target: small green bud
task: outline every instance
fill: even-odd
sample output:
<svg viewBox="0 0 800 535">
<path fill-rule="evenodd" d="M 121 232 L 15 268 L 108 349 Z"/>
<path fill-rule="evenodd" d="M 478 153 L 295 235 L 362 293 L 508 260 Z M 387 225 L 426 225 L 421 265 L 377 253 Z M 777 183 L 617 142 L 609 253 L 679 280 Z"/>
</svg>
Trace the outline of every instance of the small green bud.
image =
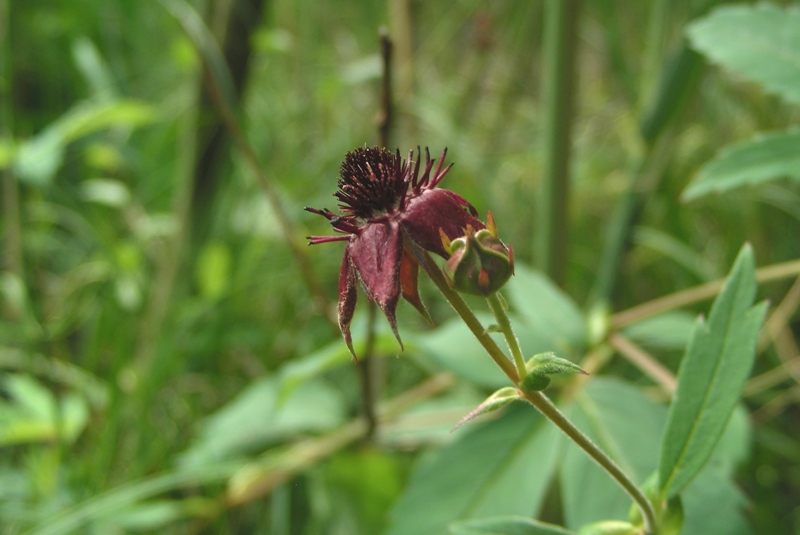
<svg viewBox="0 0 800 535">
<path fill-rule="evenodd" d="M 534 355 L 526 364 L 527 375 L 520 381 L 520 389 L 527 391 L 539 391 L 545 389 L 551 382 L 550 376 L 557 374 L 572 374 L 577 373 L 588 374 L 578 366 L 570 361 L 556 356 L 554 352 L 547 352 Z"/>
<path fill-rule="evenodd" d="M 467 227 L 465 236 L 452 240 L 442 241 L 451 255 L 443 269 L 452 287 L 461 292 L 474 295 L 489 296 L 501 288 L 513 274 L 513 250 L 505 245 L 497 236 L 497 232 L 493 217 L 490 212 L 487 218 L 487 228 L 475 232 L 471 227 Z"/>
</svg>

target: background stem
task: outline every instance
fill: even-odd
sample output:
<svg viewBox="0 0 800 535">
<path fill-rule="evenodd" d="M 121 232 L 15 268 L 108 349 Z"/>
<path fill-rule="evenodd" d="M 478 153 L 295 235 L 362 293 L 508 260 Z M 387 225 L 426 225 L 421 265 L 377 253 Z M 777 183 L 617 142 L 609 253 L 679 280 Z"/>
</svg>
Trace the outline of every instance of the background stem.
<svg viewBox="0 0 800 535">
<path fill-rule="evenodd" d="M 571 147 L 571 128 L 573 112 L 573 91 L 575 84 L 575 50 L 577 21 L 579 12 L 579 0 L 553 0 L 545 4 L 545 55 L 546 61 L 543 75 L 544 145 L 544 168 L 538 214 L 539 218 L 536 235 L 535 258 L 536 264 L 548 277 L 559 285 L 563 284 L 567 263 L 569 167 Z"/>
<path fill-rule="evenodd" d="M 367 333 L 364 354 L 365 358 L 360 361 L 358 368 L 361 377 L 362 401 L 367 428 L 365 439 L 370 440 L 374 437 L 377 426 L 377 419 L 375 411 L 375 403 L 378 396 L 376 392 L 377 388 L 378 377 L 383 375 L 385 368 L 383 361 L 374 358 L 376 336 L 375 329 L 377 314 L 377 306 L 374 301 L 369 301 L 368 309 Z M 379 33 L 379 44 L 382 63 L 381 106 L 378 118 L 378 146 L 389 149 L 391 132 L 393 124 L 392 79 L 392 55 L 393 45 L 386 28 L 380 28 Z"/>
<path fill-rule="evenodd" d="M 24 281 L 22 253 L 22 231 L 20 221 L 20 211 L 18 185 L 13 173 L 10 169 L 4 169 L 0 173 L 2 184 L 4 238 L 3 243 L 4 269 L 18 277 L 20 282 Z M 14 104 L 12 80 L 13 76 L 11 58 L 11 37 L 10 8 L 8 0 L 0 0 L 0 139 L 11 140 L 13 135 L 13 116 Z M 7 313 L 11 315 L 17 312 L 8 307 Z"/>
</svg>

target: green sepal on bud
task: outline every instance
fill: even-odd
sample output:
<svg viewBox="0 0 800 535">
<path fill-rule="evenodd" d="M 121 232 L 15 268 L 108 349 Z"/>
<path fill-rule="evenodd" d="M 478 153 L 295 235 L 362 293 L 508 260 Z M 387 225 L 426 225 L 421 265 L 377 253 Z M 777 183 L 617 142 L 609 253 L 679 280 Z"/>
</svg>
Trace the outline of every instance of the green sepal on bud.
<svg viewBox="0 0 800 535">
<path fill-rule="evenodd" d="M 456 430 L 463 425 L 478 416 L 498 410 L 504 407 L 513 401 L 521 398 L 520 393 L 515 387 L 503 387 L 496 391 L 492 394 L 465 417 L 451 430 L 451 432 Z"/>
<path fill-rule="evenodd" d="M 494 293 L 504 285 L 514 272 L 513 250 L 498 238 L 496 225 L 490 211 L 487 217 L 487 228 L 476 231 L 468 226 L 465 230 L 465 235 L 452 241 L 441 232 L 443 247 L 449 252 L 450 256 L 444 268 L 444 272 L 451 286 L 459 292 L 486 297 Z"/>
<path fill-rule="evenodd" d="M 561 374 L 571 374 L 580 373 L 586 375 L 589 374 L 572 362 L 566 359 L 558 357 L 552 351 L 535 355 L 528 360 L 526 364 L 526 370 L 527 374 L 521 381 L 519 385 L 522 390 L 527 391 L 539 391 L 544 389 L 550 384 L 552 375 Z"/>
</svg>

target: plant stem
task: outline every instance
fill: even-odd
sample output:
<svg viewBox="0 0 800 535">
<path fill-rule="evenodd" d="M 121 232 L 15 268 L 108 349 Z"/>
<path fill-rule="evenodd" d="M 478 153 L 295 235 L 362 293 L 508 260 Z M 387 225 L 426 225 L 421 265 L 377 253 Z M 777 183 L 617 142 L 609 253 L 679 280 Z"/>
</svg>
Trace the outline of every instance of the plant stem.
<svg viewBox="0 0 800 535">
<path fill-rule="evenodd" d="M 316 306 L 328 319 L 333 326 L 338 322 L 331 311 L 328 298 L 314 272 L 310 261 L 305 251 L 299 230 L 285 208 L 284 203 L 272 178 L 267 172 L 246 134 L 233 106 L 234 100 L 230 74 L 216 42 L 203 21 L 190 5 L 183 0 L 160 0 L 166 9 L 175 17 L 194 44 L 208 71 L 206 79 L 208 93 L 222 123 L 240 154 L 246 167 L 249 168 L 263 192 L 276 219 L 277 224 L 298 267 L 299 274 L 314 298 Z"/>
<path fill-rule="evenodd" d="M 611 328 L 619 329 L 632 323 L 672 310 L 712 298 L 721 291 L 726 279 L 718 279 L 713 281 L 655 299 L 614 314 L 611 318 Z M 796 276 L 800 275 L 800 260 L 789 261 L 761 268 L 756 271 L 756 282 L 762 283 Z"/>
<path fill-rule="evenodd" d="M 4 261 L 0 268 L 11 273 L 17 277 L 20 283 L 24 284 L 23 256 L 22 251 L 22 228 L 20 216 L 20 201 L 17 181 L 11 169 L 5 169 L 0 174 L 0 181 L 2 181 L 2 198 L 3 226 L 5 230 L 5 237 L 3 241 L 3 251 Z M 0 5 L 0 139 L 11 141 L 13 134 L 13 120 L 14 104 L 12 80 L 13 76 L 11 57 L 11 37 L 10 6 L 8 0 L 1 0 Z M 18 319 L 18 311 L 9 305 L 6 311 L 8 315 L 7 319 L 14 321 Z"/>
<path fill-rule="evenodd" d="M 576 76 L 575 61 L 576 30 L 580 4 L 579 0 L 554 0 L 545 3 L 545 66 L 542 78 L 545 116 L 543 123 L 544 154 L 541 199 L 539 210 L 537 240 L 535 250 L 538 267 L 558 284 L 562 284 L 567 263 L 569 162 L 571 143 L 571 130 L 573 111 L 573 96 Z"/>
<path fill-rule="evenodd" d="M 500 297 L 497 293 L 487 298 L 514 357 L 516 368 L 507 358 L 479 322 L 471 310 L 458 293 L 451 288 L 429 254 L 407 240 L 405 245 L 415 257 L 421 266 L 493 359 L 514 384 L 518 385 L 525 372 L 525 368 L 520 347 Z M 519 391 L 525 399 L 556 425 L 594 460 L 628 493 L 641 509 L 647 535 L 656 535 L 655 513 L 652 505 L 643 493 L 618 465 L 572 423 L 542 392 Z"/>
<path fill-rule="evenodd" d="M 416 245 L 407 243 L 406 245 L 424 270 L 468 327 L 476 338 L 486 350 L 489 355 L 515 385 L 522 379 L 513 364 L 492 339 L 471 310 L 458 293 L 451 288 L 444 276 L 428 253 L 420 249 Z"/>
<path fill-rule="evenodd" d="M 554 405 L 550 399 L 541 392 L 532 392 L 524 391 L 523 395 L 526 400 L 563 431 L 568 437 L 580 447 L 612 477 L 632 498 L 640 508 L 644 521 L 645 532 L 649 535 L 656 535 L 656 518 L 654 509 L 646 496 L 612 459 L 605 454 L 591 439 L 584 434 Z"/>
<path fill-rule="evenodd" d="M 506 308 L 505 304 L 498 291 L 487 297 L 487 301 L 498 323 L 498 325 L 505 338 L 510 351 L 514 359 L 518 374 L 520 378 L 526 377 L 527 373 L 524 360 L 519 342 L 511 324 Z"/>
</svg>

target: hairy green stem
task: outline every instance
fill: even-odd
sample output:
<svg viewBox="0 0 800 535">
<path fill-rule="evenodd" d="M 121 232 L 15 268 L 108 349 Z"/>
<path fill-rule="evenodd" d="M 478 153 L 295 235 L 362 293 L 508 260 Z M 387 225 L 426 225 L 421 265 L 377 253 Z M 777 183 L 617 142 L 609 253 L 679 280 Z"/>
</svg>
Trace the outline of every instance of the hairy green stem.
<svg viewBox="0 0 800 535">
<path fill-rule="evenodd" d="M 523 378 L 527 375 L 525 363 L 519 341 L 514 331 L 507 313 L 506 306 L 498 291 L 487 297 L 487 301 L 498 323 L 500 329 L 504 336 L 515 363 L 519 377 Z"/>
<path fill-rule="evenodd" d="M 609 457 L 588 437 L 579 430 L 551 401 L 543 392 L 527 392 L 522 392 L 525 399 L 558 427 L 574 442 L 580 447 L 613 478 L 638 505 L 642 513 L 646 534 L 651 535 L 656 535 L 656 516 L 652 505 L 646 496 L 613 460 Z"/>
</svg>

